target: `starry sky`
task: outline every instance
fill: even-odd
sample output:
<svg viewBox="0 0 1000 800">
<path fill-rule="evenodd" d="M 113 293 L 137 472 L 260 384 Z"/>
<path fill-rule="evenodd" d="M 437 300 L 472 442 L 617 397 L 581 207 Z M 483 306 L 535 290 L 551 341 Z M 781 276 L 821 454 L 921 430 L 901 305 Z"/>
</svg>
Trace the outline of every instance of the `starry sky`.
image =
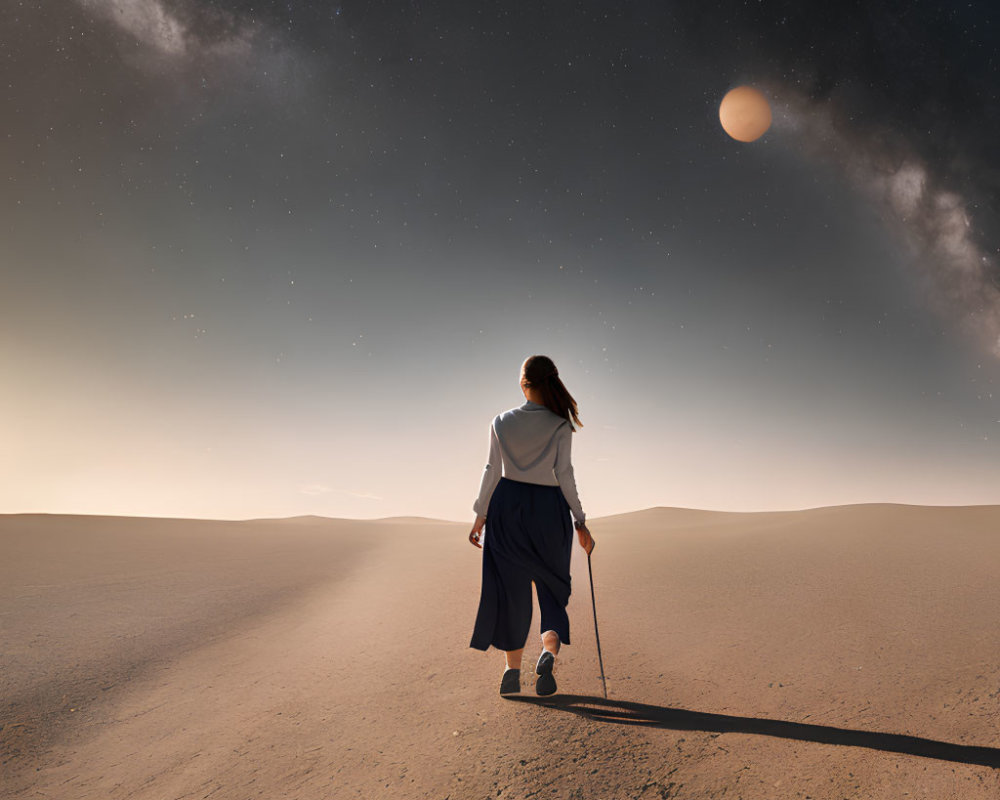
<svg viewBox="0 0 1000 800">
<path fill-rule="evenodd" d="M 512 2 L 149 0 L 0 0 L 2 160 L 0 264 L 0 511 L 242 518 L 304 514 L 367 518 L 406 514 L 470 520 L 494 414 L 519 404 L 518 367 L 533 352 L 554 358 L 585 424 L 573 442 L 580 496 L 590 517 L 660 505 L 755 511 L 874 501 L 939 504 L 1000 503 L 1000 61 L 997 11 L 991 2 L 861 2 Z M 769 97 L 775 122 L 758 142 L 736 143 L 719 127 L 718 102 L 738 85 L 752 85 Z"/>
</svg>

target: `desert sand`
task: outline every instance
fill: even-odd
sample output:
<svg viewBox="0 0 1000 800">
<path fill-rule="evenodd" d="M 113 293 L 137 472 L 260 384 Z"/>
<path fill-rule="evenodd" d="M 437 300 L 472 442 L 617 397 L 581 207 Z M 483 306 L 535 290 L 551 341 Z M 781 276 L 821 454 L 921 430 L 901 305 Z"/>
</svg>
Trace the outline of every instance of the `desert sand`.
<svg viewBox="0 0 1000 800">
<path fill-rule="evenodd" d="M 0 516 L 0 794 L 5 798 L 214 798 L 469 798 L 768 798 L 1000 798 L 1000 636 L 1000 507 L 943 508 L 867 504 L 778 513 L 737 514 L 662 508 L 593 520 L 593 566 L 609 699 L 602 698 L 584 554 L 575 547 L 570 611 L 573 644 L 562 649 L 556 672 L 560 692 L 541 701 L 526 668 L 521 696 L 506 700 L 497 694 L 503 656 L 467 648 L 479 593 L 480 552 L 466 542 L 469 524 L 417 519 L 358 521 L 306 518 L 236 522 L 27 515 Z M 524 666 L 540 653 L 534 621 Z"/>
</svg>

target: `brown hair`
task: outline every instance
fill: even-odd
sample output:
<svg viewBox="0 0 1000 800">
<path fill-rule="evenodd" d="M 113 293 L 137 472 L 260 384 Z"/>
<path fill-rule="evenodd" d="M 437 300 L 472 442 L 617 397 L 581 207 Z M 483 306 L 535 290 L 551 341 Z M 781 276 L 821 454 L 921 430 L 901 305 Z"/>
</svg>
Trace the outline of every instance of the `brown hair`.
<svg viewBox="0 0 1000 800">
<path fill-rule="evenodd" d="M 543 355 L 532 355 L 524 362 L 523 369 L 525 381 L 529 387 L 540 391 L 543 405 L 558 416 L 570 421 L 570 428 L 575 431 L 575 427 L 582 427 L 578 414 L 577 404 L 560 379 L 555 365 L 551 359 Z"/>
</svg>

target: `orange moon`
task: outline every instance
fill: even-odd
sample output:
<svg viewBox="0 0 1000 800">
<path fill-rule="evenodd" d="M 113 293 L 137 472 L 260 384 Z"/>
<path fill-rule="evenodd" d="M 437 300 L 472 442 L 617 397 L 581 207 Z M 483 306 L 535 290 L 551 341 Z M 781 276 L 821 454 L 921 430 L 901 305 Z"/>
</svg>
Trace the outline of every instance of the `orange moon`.
<svg viewBox="0 0 1000 800">
<path fill-rule="evenodd" d="M 719 108 L 719 116 L 722 127 L 731 138 L 743 142 L 753 142 L 768 130 L 772 121 L 772 113 L 768 101 L 760 91 L 748 86 L 740 86 L 729 91 L 724 97 Z"/>
</svg>

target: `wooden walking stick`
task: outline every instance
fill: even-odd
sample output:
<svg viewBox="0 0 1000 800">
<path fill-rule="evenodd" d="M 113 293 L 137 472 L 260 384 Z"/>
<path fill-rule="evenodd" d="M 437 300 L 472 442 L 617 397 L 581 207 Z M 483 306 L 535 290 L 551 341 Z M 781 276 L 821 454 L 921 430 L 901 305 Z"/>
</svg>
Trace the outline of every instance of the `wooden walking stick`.
<svg viewBox="0 0 1000 800">
<path fill-rule="evenodd" d="M 591 564 L 591 559 L 590 552 L 587 553 L 588 563 L 588 570 L 592 600 L 592 604 L 594 617 L 595 635 L 599 660 L 603 690 L 605 699 L 608 699 L 605 675 L 603 665 L 603 661 L 599 636 L 593 578 Z"/>
</svg>

